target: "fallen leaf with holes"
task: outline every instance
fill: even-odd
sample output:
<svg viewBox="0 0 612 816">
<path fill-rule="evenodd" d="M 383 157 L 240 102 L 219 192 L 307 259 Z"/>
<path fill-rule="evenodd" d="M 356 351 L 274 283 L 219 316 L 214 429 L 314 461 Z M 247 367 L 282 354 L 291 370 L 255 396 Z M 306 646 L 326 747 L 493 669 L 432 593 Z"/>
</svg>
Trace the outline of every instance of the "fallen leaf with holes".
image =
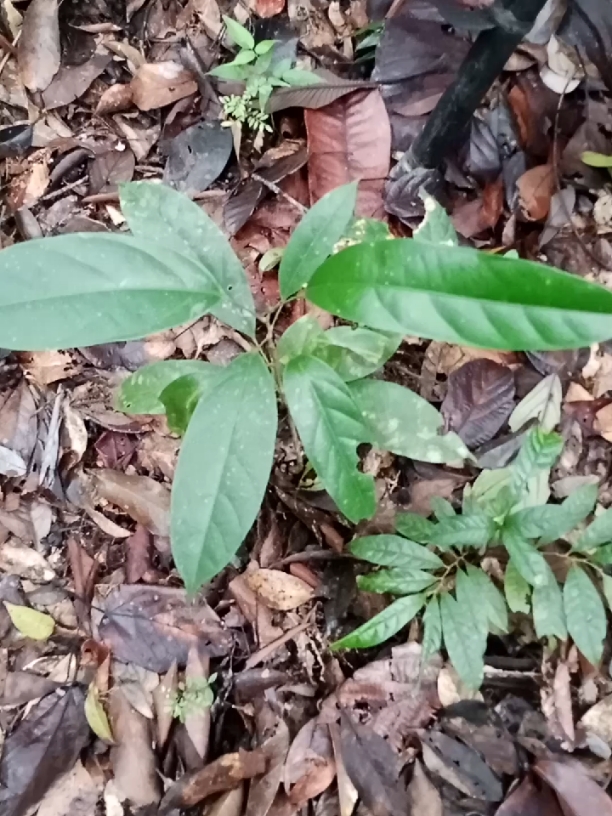
<svg viewBox="0 0 612 816">
<path fill-rule="evenodd" d="M 140 67 L 131 82 L 131 88 L 133 101 L 140 110 L 146 111 L 164 107 L 197 92 L 198 87 L 191 73 L 183 68 L 180 63 L 169 61 L 145 64 Z"/>
<path fill-rule="evenodd" d="M 279 570 L 267 569 L 258 569 L 246 574 L 247 584 L 269 608 L 284 611 L 290 611 L 312 600 L 315 591 L 302 580 L 294 576 Z"/>
<path fill-rule="evenodd" d="M 552 165 L 546 164 L 537 166 L 525 172 L 517 181 L 517 187 L 519 192 L 521 206 L 526 217 L 533 221 L 544 221 L 549 214 L 552 197 L 555 191 L 555 173 Z"/>
</svg>

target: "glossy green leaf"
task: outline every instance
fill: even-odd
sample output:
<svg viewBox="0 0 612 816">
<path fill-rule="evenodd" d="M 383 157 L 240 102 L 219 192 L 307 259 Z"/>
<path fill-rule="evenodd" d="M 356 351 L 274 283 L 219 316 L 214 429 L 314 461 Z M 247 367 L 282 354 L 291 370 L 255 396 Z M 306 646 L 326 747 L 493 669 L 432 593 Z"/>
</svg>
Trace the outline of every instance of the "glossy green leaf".
<svg viewBox="0 0 612 816">
<path fill-rule="evenodd" d="M 517 432 L 532 420 L 536 419 L 543 431 L 551 431 L 559 424 L 561 416 L 562 389 L 561 380 L 557 374 L 551 374 L 544 378 L 520 401 L 511 414 L 507 422 L 511 431 Z"/>
<path fill-rule="evenodd" d="M 580 348 L 609 338 L 611 333 L 612 292 L 575 276 L 529 261 L 509 259 L 470 248 L 442 246 L 405 238 L 350 247 L 326 260 L 311 279 L 306 297 L 317 305 L 347 320 L 381 330 L 408 334 L 447 342 L 510 350 L 538 350 Z"/>
<path fill-rule="evenodd" d="M 235 65 L 233 61 L 216 67 L 207 72 L 208 75 L 231 81 L 243 81 L 247 80 L 251 69 L 246 66 Z"/>
<path fill-rule="evenodd" d="M 408 595 L 420 592 L 435 583 L 436 578 L 429 573 L 414 569 L 410 570 L 398 568 L 385 569 L 366 575 L 357 576 L 357 583 L 359 588 L 365 591 L 377 593 L 388 593 L 396 595 Z"/>
<path fill-rule="evenodd" d="M 471 688 L 478 689 L 482 683 L 484 672 L 483 647 L 482 637 L 479 631 L 475 629 L 470 611 L 466 609 L 447 592 L 440 597 L 440 606 L 444 643 L 450 659 L 455 669 L 464 683 Z"/>
<path fill-rule="evenodd" d="M 376 371 L 395 353 L 401 342 L 402 338 L 398 335 L 391 335 L 363 328 L 354 328 L 346 326 L 341 326 L 325 330 L 313 354 L 336 370 L 345 381 L 350 382 L 364 377 Z"/>
<path fill-rule="evenodd" d="M 281 295 L 284 299 L 288 299 L 308 283 L 315 271 L 332 252 L 336 244 L 343 236 L 352 220 L 357 196 L 357 183 L 353 182 L 337 188 L 323 196 L 304 216 L 293 233 L 283 255 L 279 270 L 279 283 Z"/>
<path fill-rule="evenodd" d="M 131 237 L 116 234 L 82 233 L 26 241 L 0 250 L 0 346 L 8 349 L 33 350 L 76 347 L 140 338 L 200 317 L 217 303 L 219 296 L 198 264 L 174 251 Z"/>
<path fill-rule="evenodd" d="M 489 624 L 504 632 L 508 632 L 508 608 L 503 595 L 487 574 L 483 570 L 471 565 L 467 565 L 466 570 L 474 591 L 482 604 L 486 607 L 486 613 Z"/>
<path fill-rule="evenodd" d="M 531 542 L 527 541 L 510 529 L 502 531 L 502 541 L 508 552 L 516 569 L 524 579 L 532 586 L 540 586 L 547 582 L 549 567 L 543 555 Z"/>
<path fill-rule="evenodd" d="M 484 514 L 480 515 L 458 515 L 441 519 L 432 532 L 431 543 L 443 549 L 453 547 L 460 548 L 465 546 L 482 547 L 489 543 L 495 536 L 496 528 L 492 519 Z"/>
<path fill-rule="evenodd" d="M 264 40 L 259 42 L 255 47 L 255 51 L 257 55 L 262 55 L 266 54 L 273 49 L 276 41 L 272 39 L 270 40 Z"/>
<path fill-rule="evenodd" d="M 511 558 L 507 563 L 504 579 L 504 592 L 508 606 L 512 612 L 516 613 L 520 612 L 525 613 L 529 613 L 529 604 L 528 600 L 531 592 L 531 586 L 522 576 L 515 566 L 514 562 Z"/>
<path fill-rule="evenodd" d="M 202 382 L 197 375 L 187 374 L 175 380 L 167 386 L 161 394 L 160 399 L 165 408 L 169 428 L 173 433 L 184 435 L 199 400 L 214 388 L 216 383 L 223 375 L 223 369 L 216 368 L 217 377 L 208 377 Z"/>
<path fill-rule="evenodd" d="M 470 497 L 480 507 L 488 510 L 497 500 L 500 493 L 507 492 L 512 480 L 512 469 L 509 467 L 492 470 L 485 469 L 481 472 L 471 486 Z"/>
<path fill-rule="evenodd" d="M 295 423 L 307 456 L 330 495 L 347 518 L 354 522 L 371 517 L 375 511 L 376 502 L 373 478 L 358 471 L 357 446 L 367 439 L 368 435 L 357 406 L 347 386 L 331 368 L 321 361 L 309 356 L 300 356 L 290 361 L 285 368 L 283 380 L 285 397 L 292 417 Z"/>
<path fill-rule="evenodd" d="M 470 619 L 474 635 L 479 637 L 480 645 L 480 653 L 484 655 L 489 628 L 488 611 L 487 606 L 480 594 L 478 586 L 472 575 L 468 575 L 464 570 L 458 569 L 455 578 L 455 591 L 456 599 L 462 611 L 463 616 Z"/>
<path fill-rule="evenodd" d="M 128 377 L 122 382 L 116 397 L 115 406 L 119 411 L 131 414 L 161 414 L 165 412 L 164 404 L 160 401 L 160 396 L 164 389 L 177 379 L 189 374 L 196 376 L 203 383 L 208 380 L 213 381 L 218 374 L 219 368 L 203 361 L 195 360 L 165 360 L 148 364 L 139 369 Z"/>
<path fill-rule="evenodd" d="M 544 432 L 539 428 L 535 428 L 527 434 L 516 458 L 512 464 L 512 476 L 511 487 L 518 498 L 527 491 L 530 482 L 534 477 L 538 476 L 540 472 L 551 468 L 556 461 L 563 448 L 563 440 L 559 434 L 552 432 Z"/>
<path fill-rule="evenodd" d="M 350 634 L 333 644 L 331 648 L 335 650 L 368 648 L 379 644 L 387 640 L 399 631 L 411 621 L 424 605 L 425 597 L 422 593 L 397 599 L 384 610 Z"/>
<path fill-rule="evenodd" d="M 602 590 L 605 598 L 609 608 L 612 612 L 612 577 L 604 573 L 601 575 L 602 583 Z"/>
<path fill-rule="evenodd" d="M 230 363 L 213 389 L 200 399 L 187 430 L 180 451 L 172 493 L 171 512 L 171 540 L 175 562 L 188 590 L 193 592 L 217 574 L 233 557 L 255 520 L 265 493 L 273 460 L 277 423 L 275 384 L 262 357 L 256 353 L 240 355 Z"/>
<path fill-rule="evenodd" d="M 524 538 L 531 539 L 536 539 L 540 537 L 557 525 L 560 512 L 562 512 L 560 505 L 542 505 L 544 506 L 529 507 L 518 511 L 507 517 L 503 527 L 506 529 L 511 529 L 518 535 Z"/>
<path fill-rule="evenodd" d="M 435 198 L 426 193 L 422 193 L 421 196 L 424 202 L 425 210 L 425 216 L 423 221 L 420 225 L 413 233 L 414 240 L 431 243 L 438 245 L 455 246 L 459 246 L 459 241 L 457 233 L 450 218 L 443 207 L 439 204 Z"/>
<path fill-rule="evenodd" d="M 278 341 L 276 349 L 276 354 L 279 364 L 284 367 L 294 358 L 303 355 L 312 355 L 319 342 L 324 335 L 324 331 L 314 316 L 306 314 L 288 327 Z"/>
<path fill-rule="evenodd" d="M 243 267 L 226 238 L 209 216 L 195 203 L 186 196 L 163 184 L 142 181 L 123 184 L 120 188 L 121 207 L 130 229 L 135 236 L 147 242 L 152 251 L 156 253 L 161 246 L 167 247 L 198 264 L 202 278 L 218 296 L 219 302 L 210 310 L 219 320 L 252 337 L 255 329 L 255 311 L 253 299 Z"/>
<path fill-rule="evenodd" d="M 434 596 L 428 603 L 423 616 L 423 635 L 421 659 L 424 665 L 431 656 L 440 650 L 442 643 L 442 623 L 438 596 Z"/>
<path fill-rule="evenodd" d="M 437 520 L 441 521 L 447 518 L 452 518 L 457 515 L 453 505 L 445 498 L 439 496 L 435 496 L 430 499 L 430 505 L 433 513 Z"/>
<path fill-rule="evenodd" d="M 386 534 L 367 536 L 355 539 L 350 543 L 349 547 L 352 554 L 361 559 L 380 566 L 391 567 L 402 567 L 408 569 L 416 569 L 433 570 L 445 567 L 444 563 L 434 552 L 419 544 L 396 535 Z"/>
<path fill-rule="evenodd" d="M 602 168 L 612 168 L 612 156 L 592 151 L 584 151 L 581 155 L 581 160 L 586 164 L 593 167 Z"/>
<path fill-rule="evenodd" d="M 573 548 L 575 551 L 586 552 L 607 543 L 612 542 L 612 507 L 595 517 L 593 521 L 582 534 Z"/>
<path fill-rule="evenodd" d="M 550 543 L 566 535 L 592 512 L 596 504 L 598 493 L 598 485 L 583 485 L 568 496 L 558 507 L 557 517 L 552 521 L 543 534 L 540 543 L 545 544 Z"/>
<path fill-rule="evenodd" d="M 575 644 L 582 653 L 592 664 L 597 665 L 601 659 L 607 627 L 607 621 L 605 609 L 598 591 L 588 575 L 579 567 L 574 564 L 569 571 L 563 588 L 563 598 L 568 630 Z"/>
<path fill-rule="evenodd" d="M 407 538 L 423 544 L 429 543 L 435 524 L 423 516 L 415 513 L 406 512 L 400 513 L 396 516 L 395 523 L 396 531 Z"/>
<path fill-rule="evenodd" d="M 596 549 L 590 556 L 591 561 L 602 566 L 608 566 L 612 565 L 612 543 L 601 546 Z"/>
<path fill-rule="evenodd" d="M 369 429 L 368 441 L 380 450 L 385 450 L 417 460 L 438 463 L 454 462 L 470 457 L 470 452 L 456 433 L 440 434 L 444 420 L 431 404 L 412 391 L 396 383 L 366 379 L 351 383 L 349 387 L 354 399 L 360 410 L 364 423 Z"/>
<path fill-rule="evenodd" d="M 352 222 L 342 240 L 342 246 L 349 246 L 358 243 L 372 242 L 382 240 L 389 240 L 393 238 L 387 223 L 377 219 L 362 217 L 356 217 Z"/>
<path fill-rule="evenodd" d="M 535 631 L 539 638 L 553 636 L 563 640 L 567 639 L 567 629 L 563 598 L 561 589 L 550 567 L 546 583 L 534 588 L 532 594 L 532 608 Z"/>
<path fill-rule="evenodd" d="M 255 40 L 249 31 L 234 19 L 223 14 L 223 20 L 226 26 L 227 33 L 232 42 L 242 49 L 251 50 L 255 48 Z"/>
</svg>

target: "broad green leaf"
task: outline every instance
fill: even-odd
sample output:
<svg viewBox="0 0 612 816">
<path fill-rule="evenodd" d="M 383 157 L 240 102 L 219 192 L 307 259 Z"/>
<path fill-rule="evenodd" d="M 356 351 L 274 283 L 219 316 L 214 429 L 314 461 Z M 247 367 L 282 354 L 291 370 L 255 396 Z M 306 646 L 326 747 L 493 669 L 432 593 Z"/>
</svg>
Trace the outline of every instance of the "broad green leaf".
<svg viewBox="0 0 612 816">
<path fill-rule="evenodd" d="M 357 583 L 360 589 L 370 592 L 379 593 L 390 593 L 396 595 L 408 595 L 420 592 L 436 582 L 435 576 L 421 570 L 414 569 L 410 570 L 397 568 L 392 568 L 357 577 Z"/>
<path fill-rule="evenodd" d="M 602 590 L 607 603 L 610 610 L 612 611 L 612 577 L 604 573 L 601 575 L 602 583 Z"/>
<path fill-rule="evenodd" d="M 371 218 L 360 217 L 356 217 L 352 222 L 342 240 L 341 247 L 353 245 L 359 243 L 372 242 L 380 240 L 391 240 L 393 237 L 386 222 Z"/>
<path fill-rule="evenodd" d="M 595 517 L 593 521 L 582 534 L 573 548 L 575 551 L 586 552 L 607 543 L 612 542 L 612 507 Z"/>
<path fill-rule="evenodd" d="M 480 594 L 479 588 L 472 576 L 460 569 L 458 569 L 455 578 L 455 595 L 463 615 L 471 620 L 471 627 L 480 640 L 480 653 L 484 655 L 489 628 L 488 611 L 487 606 Z"/>
<path fill-rule="evenodd" d="M 443 549 L 453 547 L 460 548 L 465 546 L 482 547 L 489 543 L 496 534 L 496 526 L 492 519 L 484 515 L 456 515 L 456 516 L 444 518 L 435 526 L 430 539 L 431 543 Z"/>
<path fill-rule="evenodd" d="M 573 275 L 530 261 L 510 259 L 464 247 L 439 246 L 410 239 L 397 239 L 350 247 L 327 259 L 311 279 L 306 295 L 311 302 L 347 320 L 381 330 L 413 335 L 436 340 L 489 348 L 516 350 L 538 350 L 579 348 L 609 338 L 611 333 L 612 292 Z"/>
<path fill-rule="evenodd" d="M 226 238 L 209 216 L 195 203 L 186 196 L 163 184 L 142 181 L 123 184 L 120 188 L 120 198 L 122 211 L 134 236 L 145 241 L 155 255 L 161 246 L 167 247 L 198 264 L 201 277 L 211 291 L 217 292 L 218 302 L 210 311 L 221 321 L 252 337 L 255 329 L 255 311 L 253 299 L 243 267 Z M 194 318 L 187 317 L 183 322 Z"/>
<path fill-rule="evenodd" d="M 423 221 L 420 225 L 413 233 L 414 240 L 440 245 L 453 246 L 459 246 L 459 241 L 458 236 L 450 218 L 443 207 L 439 204 L 435 198 L 426 193 L 422 193 L 421 196 L 423 200 L 425 208 L 425 216 Z"/>
<path fill-rule="evenodd" d="M 234 59 L 231 64 L 237 66 L 246 65 L 251 63 L 255 61 L 257 57 L 257 53 L 253 50 L 243 50 L 238 53 Z"/>
<path fill-rule="evenodd" d="M 483 470 L 478 476 L 471 487 L 470 497 L 482 508 L 487 508 L 495 502 L 500 492 L 505 490 L 510 486 L 512 478 L 512 469 L 509 467 L 492 470 Z"/>
<path fill-rule="evenodd" d="M 91 729 L 99 738 L 108 743 L 113 743 L 114 739 L 108 718 L 105 710 L 100 699 L 99 690 L 93 681 L 89 686 L 84 708 L 86 719 Z"/>
<path fill-rule="evenodd" d="M 211 391 L 217 378 L 207 378 L 203 383 L 194 375 L 187 374 L 175 380 L 167 386 L 161 394 L 160 399 L 165 408 L 169 428 L 175 434 L 184 435 L 199 400 L 204 394 Z M 217 369 L 218 374 L 222 375 L 222 370 Z"/>
<path fill-rule="evenodd" d="M 504 524 L 504 529 L 510 529 L 523 538 L 532 539 L 537 539 L 544 535 L 546 531 L 557 525 L 562 509 L 560 505 L 544 505 L 542 506 L 530 507 L 519 510 L 508 517 Z"/>
<path fill-rule="evenodd" d="M 68 348 L 135 339 L 194 320 L 210 310 L 218 301 L 218 294 L 198 263 L 173 250 L 131 237 L 117 234 L 82 233 L 26 241 L 0 250 L 0 278 L 3 282 L 0 297 L 0 346 L 8 349 L 29 350 Z"/>
<path fill-rule="evenodd" d="M 255 47 L 255 51 L 257 55 L 262 55 L 266 54 L 273 49 L 276 41 L 272 39 L 270 40 L 264 40 L 259 42 Z"/>
<path fill-rule="evenodd" d="M 197 360 L 164 360 L 146 365 L 139 369 L 128 377 L 122 382 L 116 397 L 115 405 L 118 411 L 131 414 L 162 414 L 165 410 L 164 406 L 160 399 L 161 394 L 167 386 L 177 379 L 189 374 L 193 375 L 199 379 L 203 384 L 207 381 L 213 381 L 219 373 L 219 368 L 209 363 Z"/>
<path fill-rule="evenodd" d="M 242 49 L 251 50 L 255 48 L 255 40 L 249 31 L 234 19 L 223 14 L 223 20 L 226 26 L 227 33 L 232 42 Z"/>
<path fill-rule="evenodd" d="M 603 643 L 606 635 L 607 623 L 605 608 L 598 591 L 588 575 L 579 567 L 574 564 L 569 571 L 563 588 L 563 598 L 568 630 L 575 644 L 590 663 L 597 665 L 601 658 L 603 650 Z"/>
<path fill-rule="evenodd" d="M 423 635 L 421 660 L 424 665 L 431 656 L 440 650 L 442 643 L 442 624 L 439 601 L 437 596 L 434 596 L 428 603 L 423 616 Z"/>
<path fill-rule="evenodd" d="M 357 183 L 353 182 L 337 188 L 323 196 L 305 215 L 296 228 L 283 254 L 279 270 L 279 285 L 282 298 L 287 299 L 295 294 L 308 283 L 317 268 L 332 252 L 337 242 L 342 238 L 353 218 L 357 192 Z"/>
<path fill-rule="evenodd" d="M 488 621 L 491 625 L 504 632 L 508 632 L 508 608 L 503 595 L 487 574 L 483 570 L 471 565 L 467 565 L 466 570 L 475 591 L 481 602 L 485 605 Z"/>
<path fill-rule="evenodd" d="M 321 361 L 309 356 L 300 356 L 290 361 L 284 372 L 283 382 L 286 401 L 302 442 L 306 455 L 330 495 L 347 518 L 354 522 L 371 517 L 375 511 L 376 502 L 373 478 L 358 471 L 357 446 L 367 439 L 368 435 L 357 406 L 347 386 L 331 368 Z"/>
<path fill-rule="evenodd" d="M 307 70 L 296 68 L 290 68 L 283 72 L 282 77 L 285 82 L 292 86 L 304 86 L 306 87 L 323 83 L 324 81 L 321 77 Z"/>
<path fill-rule="evenodd" d="M 332 650 L 368 648 L 379 644 L 389 639 L 410 622 L 420 610 L 425 602 L 425 597 L 422 593 L 397 599 L 384 610 L 360 627 L 331 646 Z"/>
<path fill-rule="evenodd" d="M 529 605 L 528 600 L 531 590 L 529 583 L 525 580 L 517 569 L 512 558 L 507 563 L 504 579 L 504 592 L 508 606 L 512 612 L 516 613 L 520 612 L 525 613 L 529 613 Z"/>
<path fill-rule="evenodd" d="M 437 520 L 441 521 L 447 518 L 452 518 L 457 515 L 453 505 L 445 498 L 439 496 L 435 496 L 430 499 L 430 504 L 433 513 Z"/>
<path fill-rule="evenodd" d="M 542 586 L 547 580 L 549 569 L 547 562 L 541 552 L 535 548 L 533 544 L 523 538 L 511 530 L 502 530 L 502 541 L 508 552 L 514 566 L 523 578 L 532 586 Z"/>
<path fill-rule="evenodd" d="M 316 318 L 311 315 L 304 315 L 288 327 L 279 340 L 276 349 L 276 354 L 279 364 L 284 367 L 288 364 L 290 360 L 301 355 L 311 355 L 315 350 L 320 339 L 324 336 L 324 332 Z"/>
<path fill-rule="evenodd" d="M 538 476 L 540 472 L 551 468 L 556 461 L 563 448 L 563 439 L 559 434 L 552 432 L 545 432 L 538 428 L 534 428 L 526 437 L 512 466 L 512 477 L 511 486 L 516 496 L 520 497 L 524 494 L 530 482 L 534 477 Z"/>
<path fill-rule="evenodd" d="M 368 441 L 380 450 L 385 450 L 417 460 L 435 463 L 455 462 L 470 457 L 470 453 L 456 433 L 441 434 L 443 419 L 431 404 L 412 391 L 396 383 L 366 379 L 351 383 L 349 388 L 360 410 L 364 423 L 369 429 Z"/>
<path fill-rule="evenodd" d="M 590 558 L 593 562 L 602 566 L 607 566 L 612 565 L 612 543 L 610 544 L 604 545 L 596 549 L 590 556 Z"/>
<path fill-rule="evenodd" d="M 592 151 L 584 151 L 581 155 L 581 160 L 586 164 L 593 167 L 602 168 L 612 168 L 612 156 Z"/>
<path fill-rule="evenodd" d="M 260 258 L 258 266 L 260 272 L 268 272 L 275 268 L 279 263 L 284 253 L 284 247 L 273 247 L 265 252 Z"/>
<path fill-rule="evenodd" d="M 325 362 L 338 372 L 342 379 L 348 382 L 362 378 L 376 371 L 397 351 L 402 339 L 400 335 L 391 335 L 363 328 L 354 328 L 346 326 L 340 326 L 325 331 L 319 341 L 313 354 Z"/>
<path fill-rule="evenodd" d="M 208 71 L 208 75 L 231 81 L 244 81 L 247 79 L 250 72 L 252 70 L 245 66 L 235 65 L 233 61 L 226 64 L 218 66 Z"/>
<path fill-rule="evenodd" d="M 598 485 L 583 485 L 567 497 L 558 508 L 557 518 L 551 521 L 550 525 L 545 531 L 539 543 L 543 544 L 550 543 L 568 534 L 573 528 L 587 517 L 593 511 L 598 495 Z"/>
<path fill-rule="evenodd" d="M 391 567 L 402 567 L 408 569 L 416 569 L 433 570 L 445 567 L 444 563 L 434 552 L 419 544 L 396 535 L 386 534 L 367 536 L 355 539 L 350 543 L 349 547 L 352 554 L 361 559 L 380 566 Z"/>
<path fill-rule="evenodd" d="M 5 601 L 4 604 L 11 620 L 16 629 L 23 635 L 34 640 L 45 641 L 49 639 L 53 633 L 55 626 L 55 620 L 49 615 L 38 611 L 29 607 L 18 605 Z"/>
<path fill-rule="evenodd" d="M 563 598 L 561 589 L 550 567 L 546 583 L 534 588 L 532 594 L 532 606 L 534 625 L 537 636 L 541 638 L 553 636 L 563 640 L 567 639 L 567 629 Z"/>
<path fill-rule="evenodd" d="M 482 636 L 474 626 L 470 611 L 464 607 L 447 592 L 440 596 L 440 606 L 444 644 L 453 665 L 463 682 L 471 688 L 478 689 L 482 683 L 484 672 L 483 647 Z"/>
<path fill-rule="evenodd" d="M 193 592 L 223 569 L 234 555 L 255 520 L 265 493 L 273 460 L 277 423 L 275 384 L 262 357 L 256 353 L 240 355 L 228 365 L 215 387 L 199 401 L 188 427 L 180 451 L 172 493 L 171 508 L 171 540 L 175 562 L 188 590 Z"/>
<path fill-rule="evenodd" d="M 561 416 L 562 388 L 560 379 L 557 374 L 551 374 L 544 378 L 520 401 L 511 414 L 507 422 L 511 431 L 517 432 L 533 419 L 537 419 L 540 426 L 544 431 L 551 431 L 559 424 Z"/>
<path fill-rule="evenodd" d="M 418 514 L 409 512 L 397 514 L 395 521 L 396 531 L 407 538 L 423 544 L 429 543 L 433 531 L 435 526 L 430 520 Z"/>
</svg>

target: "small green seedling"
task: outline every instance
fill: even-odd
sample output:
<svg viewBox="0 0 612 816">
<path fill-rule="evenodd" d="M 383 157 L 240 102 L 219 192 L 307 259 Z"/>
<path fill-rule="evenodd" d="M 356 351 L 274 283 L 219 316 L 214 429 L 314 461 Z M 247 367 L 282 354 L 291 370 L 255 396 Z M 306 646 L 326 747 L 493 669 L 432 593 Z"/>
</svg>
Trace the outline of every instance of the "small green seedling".
<svg viewBox="0 0 612 816">
<path fill-rule="evenodd" d="M 191 715 L 201 713 L 212 707 L 215 697 L 212 686 L 218 675 L 212 674 L 208 679 L 199 677 L 188 678 L 185 683 L 181 683 L 171 700 L 171 714 L 183 724 Z"/>
<path fill-rule="evenodd" d="M 597 168 L 603 169 L 607 169 L 610 174 L 612 174 L 612 156 L 591 151 L 586 151 L 581 154 L 581 159 L 586 165 Z"/>
<path fill-rule="evenodd" d="M 210 71 L 209 75 L 227 80 L 245 82 L 245 88 L 241 95 L 223 96 L 221 100 L 225 118 L 229 122 L 237 122 L 248 125 L 253 131 L 259 132 L 272 130 L 266 108 L 271 95 L 275 88 L 294 86 L 313 85 L 322 81 L 313 73 L 294 67 L 290 59 L 274 60 L 276 40 L 263 40 L 256 44 L 252 35 L 247 29 L 231 18 L 223 16 L 229 37 L 241 49 L 233 60 Z"/>
</svg>

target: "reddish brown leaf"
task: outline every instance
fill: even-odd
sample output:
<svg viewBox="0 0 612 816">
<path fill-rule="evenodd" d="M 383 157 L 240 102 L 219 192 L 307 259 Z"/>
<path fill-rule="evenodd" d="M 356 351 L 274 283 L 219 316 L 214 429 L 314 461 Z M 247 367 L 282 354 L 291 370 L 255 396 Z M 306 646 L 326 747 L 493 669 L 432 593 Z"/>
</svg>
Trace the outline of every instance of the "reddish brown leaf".
<svg viewBox="0 0 612 816">
<path fill-rule="evenodd" d="M 198 87 L 191 73 L 183 68 L 180 63 L 167 61 L 158 63 L 144 64 L 139 68 L 131 83 L 134 104 L 142 110 L 146 111 L 166 106 L 197 92 Z"/>
<path fill-rule="evenodd" d="M 276 726 L 275 733 L 264 742 L 261 748 L 268 760 L 268 768 L 265 774 L 250 785 L 248 799 L 244 816 L 267 816 L 276 796 L 283 777 L 284 765 L 289 746 L 289 733 L 287 725 L 280 719 Z"/>
<path fill-rule="evenodd" d="M 285 0 L 256 0 L 256 11 L 259 16 L 263 18 L 268 18 L 276 15 L 282 13 L 285 7 Z"/>
<path fill-rule="evenodd" d="M 142 525 L 138 525 L 134 534 L 125 540 L 124 545 L 126 553 L 126 579 L 128 583 L 134 584 L 141 580 L 151 568 L 151 561 L 150 557 L 151 545 L 151 535 Z"/>
<path fill-rule="evenodd" d="M 95 492 L 98 497 L 120 508 L 138 522 L 142 524 L 155 535 L 167 537 L 169 532 L 170 491 L 166 486 L 149 477 L 135 474 L 128 474 L 109 469 L 100 469 L 92 472 L 93 482 Z"/>
<path fill-rule="evenodd" d="M 527 171 L 518 179 L 517 184 L 523 211 L 527 218 L 534 221 L 544 221 L 548 215 L 550 208 L 552 196 L 555 190 L 555 174 L 553 166 L 549 164 L 537 166 Z"/>
<path fill-rule="evenodd" d="M 495 816 L 563 816 L 556 798 L 547 786 L 537 785 L 529 775 L 521 783 L 502 804 L 496 812 Z"/>
<path fill-rule="evenodd" d="M 476 359 L 468 362 L 449 375 L 447 393 L 441 408 L 449 430 L 456 431 L 468 447 L 476 447 L 492 439 L 506 421 L 514 406 L 515 386 L 513 372 L 507 367 L 487 359 Z"/>
<path fill-rule="evenodd" d="M 18 46 L 18 58 L 21 81 L 31 92 L 41 91 L 47 88 L 60 66 L 60 37 L 58 17 L 58 0 L 32 0 L 24 14 L 22 30 Z"/>
<path fill-rule="evenodd" d="M 323 195 L 339 186 L 355 180 L 360 180 L 356 213 L 365 217 L 382 217 L 384 213 L 382 189 L 390 168 L 391 134 L 390 123 L 383 100 L 378 90 L 350 94 L 321 109 L 305 111 L 305 116 L 308 135 L 309 169 L 309 183 L 311 203 L 318 201 Z"/>
<path fill-rule="evenodd" d="M 556 793 L 561 803 L 562 809 L 565 816 L 612 816 L 612 799 L 587 774 L 577 762 L 562 762 L 551 760 L 541 759 L 534 765 L 534 770 Z"/>
<path fill-rule="evenodd" d="M 284 784 L 292 803 L 300 807 L 312 798 L 326 790 L 335 779 L 336 769 L 333 753 L 333 748 L 327 725 L 320 722 L 317 716 L 304 725 L 295 738 L 289 750 L 285 766 Z"/>
<path fill-rule="evenodd" d="M 105 114 L 116 113 L 129 110 L 133 103 L 133 95 L 131 85 L 118 83 L 111 86 L 104 91 L 98 102 L 95 112 L 96 115 L 101 116 Z"/>
<path fill-rule="evenodd" d="M 96 54 L 86 62 L 77 66 L 61 67 L 51 83 L 42 94 L 44 105 L 48 110 L 69 104 L 83 95 L 95 80 L 106 68 L 111 61 L 111 55 Z"/>
</svg>

